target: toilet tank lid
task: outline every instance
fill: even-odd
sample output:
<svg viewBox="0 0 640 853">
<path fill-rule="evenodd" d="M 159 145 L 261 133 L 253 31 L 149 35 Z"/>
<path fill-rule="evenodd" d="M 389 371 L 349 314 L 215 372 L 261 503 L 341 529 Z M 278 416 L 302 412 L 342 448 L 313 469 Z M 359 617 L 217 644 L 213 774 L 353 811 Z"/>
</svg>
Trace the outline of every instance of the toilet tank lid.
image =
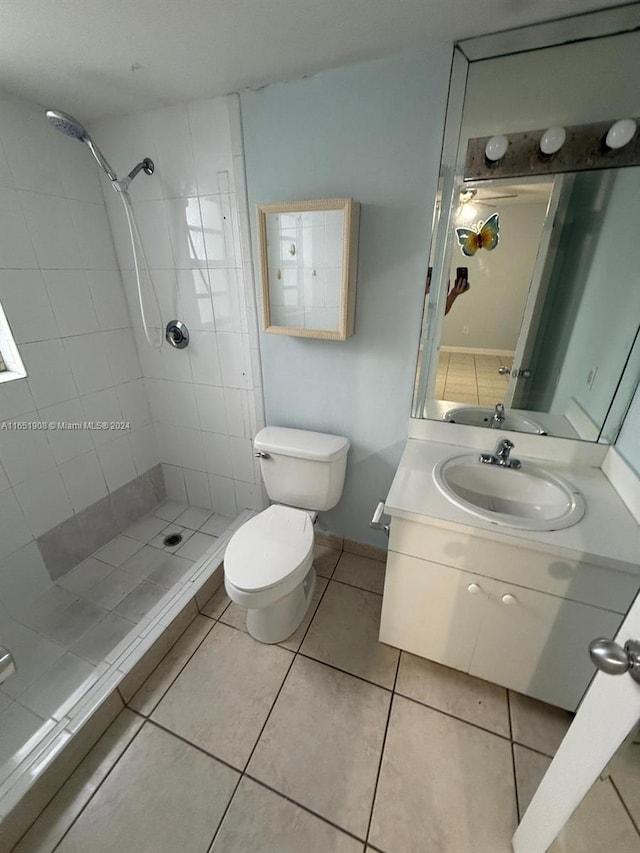
<svg viewBox="0 0 640 853">
<path fill-rule="evenodd" d="M 311 431 L 272 426 L 261 429 L 254 439 L 254 446 L 256 450 L 307 459 L 330 462 L 346 455 L 351 443 L 346 437 Z"/>
</svg>

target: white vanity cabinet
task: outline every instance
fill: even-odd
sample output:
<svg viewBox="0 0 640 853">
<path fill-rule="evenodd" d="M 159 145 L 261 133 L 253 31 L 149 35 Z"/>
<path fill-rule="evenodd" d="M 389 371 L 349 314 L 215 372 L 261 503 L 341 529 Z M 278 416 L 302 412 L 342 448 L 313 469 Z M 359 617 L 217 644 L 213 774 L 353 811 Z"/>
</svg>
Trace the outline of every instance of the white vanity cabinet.
<svg viewBox="0 0 640 853">
<path fill-rule="evenodd" d="M 396 518 L 392 519 L 379 640 L 386 643 L 569 710 L 575 709 L 594 671 L 587 652 L 589 641 L 598 636 L 613 636 L 638 588 L 637 576 L 578 561 L 562 559 L 556 555 L 428 524 Z"/>
</svg>

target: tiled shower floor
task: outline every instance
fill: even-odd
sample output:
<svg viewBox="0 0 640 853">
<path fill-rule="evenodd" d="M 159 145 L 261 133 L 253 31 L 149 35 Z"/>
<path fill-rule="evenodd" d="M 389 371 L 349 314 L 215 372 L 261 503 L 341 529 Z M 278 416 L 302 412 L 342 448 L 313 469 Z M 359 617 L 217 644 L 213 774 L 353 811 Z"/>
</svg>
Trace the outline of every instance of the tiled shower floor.
<svg viewBox="0 0 640 853">
<path fill-rule="evenodd" d="M 34 601 L 18 621 L 3 616 L 0 624 L 2 644 L 12 651 L 18 670 L 0 688 L 0 783 L 7 776 L 42 733 L 51 716 L 73 697 L 79 698 L 91 681 L 96 668 L 110 651 L 135 627 L 195 561 L 202 556 L 231 523 L 232 519 L 200 508 L 168 501 L 134 524 L 60 579 Z M 179 531 L 183 538 L 179 545 L 172 548 L 163 546 L 164 536 Z"/>
<path fill-rule="evenodd" d="M 245 632 L 244 613 L 219 589 L 153 672 L 15 849 L 15 853 L 108 853 L 118 850 L 157 853 L 359 853 L 365 850 L 396 853 L 508 853 L 519 810 L 523 811 L 565 732 L 570 714 L 378 643 L 384 563 L 316 545 L 317 590 L 308 617 L 295 635 L 276 647 L 257 643 Z"/>
</svg>

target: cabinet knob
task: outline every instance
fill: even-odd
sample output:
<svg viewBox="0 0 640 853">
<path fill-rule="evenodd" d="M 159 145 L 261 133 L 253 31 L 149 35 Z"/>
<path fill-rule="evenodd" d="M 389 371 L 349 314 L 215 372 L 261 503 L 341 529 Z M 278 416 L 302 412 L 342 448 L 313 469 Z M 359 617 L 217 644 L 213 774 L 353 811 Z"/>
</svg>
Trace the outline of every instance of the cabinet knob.
<svg viewBox="0 0 640 853">
<path fill-rule="evenodd" d="M 511 594 L 508 593 L 503 595 L 501 599 L 503 604 L 508 605 L 512 605 L 516 603 L 517 603 L 517 601 L 516 597 Z"/>
<path fill-rule="evenodd" d="M 476 583 L 472 583 L 467 586 L 468 591 L 472 594 L 476 594 L 482 591 L 480 586 Z"/>
</svg>

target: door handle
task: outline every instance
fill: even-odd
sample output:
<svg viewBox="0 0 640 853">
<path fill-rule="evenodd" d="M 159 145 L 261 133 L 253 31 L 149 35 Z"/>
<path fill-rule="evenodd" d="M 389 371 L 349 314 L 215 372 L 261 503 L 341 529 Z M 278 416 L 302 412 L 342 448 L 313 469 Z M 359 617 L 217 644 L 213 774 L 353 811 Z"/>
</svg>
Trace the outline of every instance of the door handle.
<svg viewBox="0 0 640 853">
<path fill-rule="evenodd" d="M 603 638 L 599 638 L 592 641 L 589 645 L 589 652 L 591 660 L 598 669 L 608 674 L 615 675 L 620 675 L 628 672 L 635 681 L 640 683 L 640 641 L 630 640 L 625 644 L 624 648 L 614 641 Z"/>
<path fill-rule="evenodd" d="M 497 372 L 501 375 L 511 375 L 516 378 L 520 377 L 526 379 L 531 377 L 532 373 L 531 369 L 514 368 L 510 368 L 506 366 L 502 366 L 497 369 Z"/>
<path fill-rule="evenodd" d="M 13 657 L 10 652 L 2 647 L 0 647 L 0 683 L 3 682 L 16 671 L 16 669 Z"/>
</svg>

